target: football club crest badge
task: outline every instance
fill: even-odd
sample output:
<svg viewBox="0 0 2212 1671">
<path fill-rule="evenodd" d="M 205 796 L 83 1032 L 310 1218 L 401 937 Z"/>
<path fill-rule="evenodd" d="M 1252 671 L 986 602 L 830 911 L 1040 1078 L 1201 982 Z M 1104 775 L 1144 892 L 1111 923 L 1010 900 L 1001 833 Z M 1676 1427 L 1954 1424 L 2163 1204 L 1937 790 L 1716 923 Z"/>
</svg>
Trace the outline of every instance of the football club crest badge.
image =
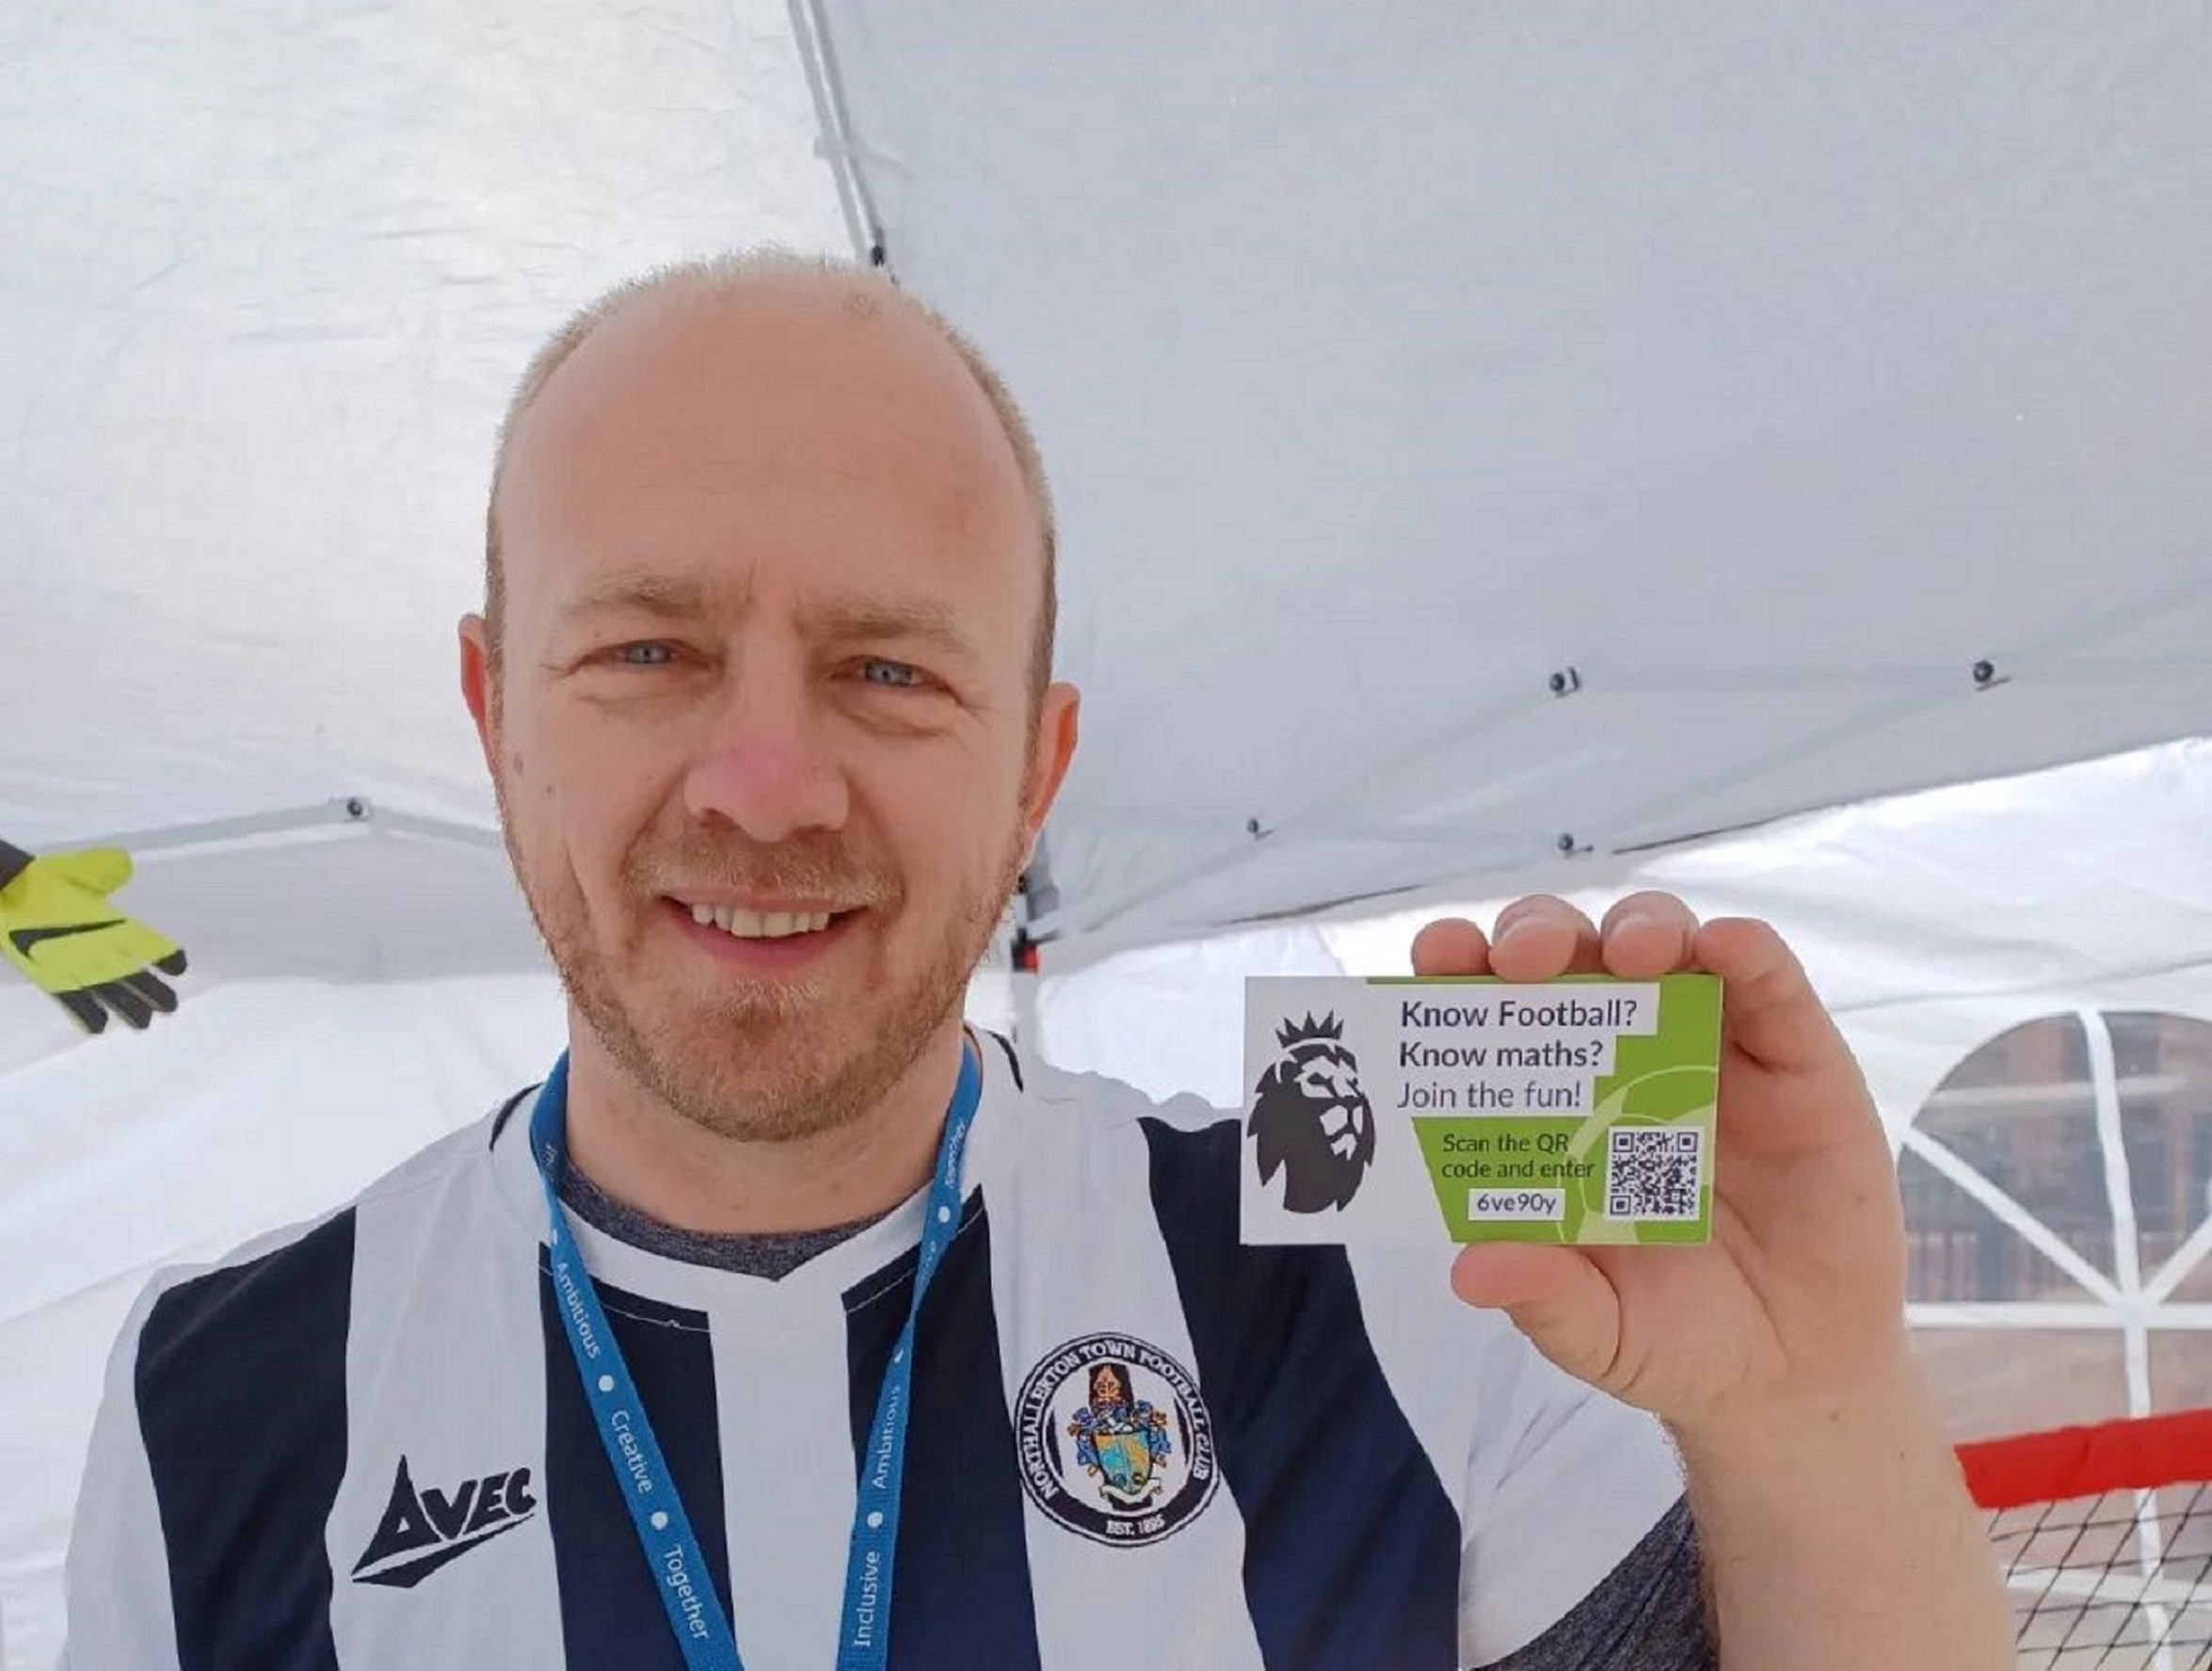
<svg viewBox="0 0 2212 1671">
<path fill-rule="evenodd" d="M 1210 1424 L 1193 1377 L 1182 1366 L 1144 1341 L 1100 1333 L 1072 1341 L 1046 1357 L 1025 1380 L 1017 1407 L 1018 1440 L 1025 1486 L 1040 1507 L 1061 1525 L 1101 1543 L 1138 1546 L 1165 1537 L 1204 1508 L 1219 1482 Z"/>
</svg>

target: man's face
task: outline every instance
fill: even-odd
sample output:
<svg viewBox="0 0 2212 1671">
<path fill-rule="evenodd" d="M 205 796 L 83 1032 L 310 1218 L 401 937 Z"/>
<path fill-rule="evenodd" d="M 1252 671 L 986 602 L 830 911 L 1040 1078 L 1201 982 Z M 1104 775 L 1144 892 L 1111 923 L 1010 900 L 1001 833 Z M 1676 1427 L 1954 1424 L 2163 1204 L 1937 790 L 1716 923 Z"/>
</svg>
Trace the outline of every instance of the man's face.
<svg viewBox="0 0 2212 1671">
<path fill-rule="evenodd" d="M 544 387 L 518 428 L 498 506 L 506 581 L 502 665 L 492 692 L 477 624 L 464 623 L 464 667 L 519 878 L 583 1020 L 629 1079 L 697 1123 L 734 1136 L 788 1136 L 827 1128 L 870 1108 L 957 1015 L 968 976 L 988 940 L 1074 746 L 1073 691 L 1056 685 L 1037 711 L 1029 683 L 1030 642 L 1041 594 L 1038 525 L 995 414 L 951 348 L 895 306 L 818 279 L 772 275 L 720 299 L 686 292 L 634 302 L 596 330 Z"/>
</svg>

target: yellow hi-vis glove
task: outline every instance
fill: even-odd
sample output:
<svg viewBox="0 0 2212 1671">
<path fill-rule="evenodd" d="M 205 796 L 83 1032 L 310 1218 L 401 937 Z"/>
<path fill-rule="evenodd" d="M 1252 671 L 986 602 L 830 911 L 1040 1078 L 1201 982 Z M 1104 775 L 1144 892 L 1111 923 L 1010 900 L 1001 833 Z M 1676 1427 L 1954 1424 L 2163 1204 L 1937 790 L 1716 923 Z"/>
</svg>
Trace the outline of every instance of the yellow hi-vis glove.
<svg viewBox="0 0 2212 1671">
<path fill-rule="evenodd" d="M 187 966 L 184 954 L 173 941 L 116 909 L 106 896 L 127 883 L 135 869 L 127 853 L 108 848 L 33 856 L 0 840 L 0 955 L 63 1004 L 89 1034 L 104 1030 L 110 1009 L 135 1028 L 146 1028 L 155 1012 L 169 1013 L 177 1007 L 177 996 L 157 972 L 180 975 Z"/>
</svg>

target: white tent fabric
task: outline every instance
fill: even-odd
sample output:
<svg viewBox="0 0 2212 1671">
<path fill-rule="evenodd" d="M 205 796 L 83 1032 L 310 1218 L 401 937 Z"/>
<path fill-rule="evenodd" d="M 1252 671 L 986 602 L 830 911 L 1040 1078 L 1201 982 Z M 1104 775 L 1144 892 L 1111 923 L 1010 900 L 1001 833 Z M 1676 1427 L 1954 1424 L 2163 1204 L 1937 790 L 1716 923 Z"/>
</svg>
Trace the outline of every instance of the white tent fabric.
<svg viewBox="0 0 2212 1671">
<path fill-rule="evenodd" d="M 1676 892 L 1706 916 L 1745 913 L 1777 924 L 1801 957 L 1823 999 L 1853 1038 L 1902 1047 L 1909 1034 L 1883 1032 L 1882 1018 L 1917 1007 L 2104 989 L 2109 984 L 2212 968 L 2212 866 L 2205 861 L 2212 823 L 2212 740 L 2193 739 L 2054 769 L 1862 803 L 1679 848 L 1605 863 L 1564 896 L 1595 912 L 1627 892 L 1652 887 Z M 1432 916 L 1457 912 L 1482 919 L 1504 901 L 1465 892 L 1385 916 L 1321 923 L 1322 937 L 1350 972 L 1365 974 L 1404 973 L 1412 932 Z M 1969 1027 L 1943 1064 L 1873 1070 L 1871 1087 L 1893 1131 L 1901 1130 L 1947 1067 L 1978 1039 Z"/>
<path fill-rule="evenodd" d="M 1199 6 L 1154 0 L 1041 16 L 1017 0 L 943 8 L 824 0 L 856 176 L 893 269 L 980 334 L 1033 410 L 1065 509 L 1069 669 L 1090 687 L 1083 751 L 1050 840 L 1065 959 L 1130 937 L 1193 936 L 1247 919 L 1557 860 L 1558 844 L 1606 853 L 1885 792 L 2009 772 L 2212 729 L 2212 318 L 2198 301 L 2212 275 L 2212 18 L 2193 3 L 2015 8 L 1488 4 Z"/>
</svg>

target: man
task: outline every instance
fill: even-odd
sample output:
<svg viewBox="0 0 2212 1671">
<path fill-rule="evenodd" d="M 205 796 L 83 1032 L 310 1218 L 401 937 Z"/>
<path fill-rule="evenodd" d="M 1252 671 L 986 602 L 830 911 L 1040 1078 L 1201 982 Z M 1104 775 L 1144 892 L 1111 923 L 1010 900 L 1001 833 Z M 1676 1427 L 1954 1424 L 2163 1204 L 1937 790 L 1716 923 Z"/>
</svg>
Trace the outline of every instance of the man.
<svg viewBox="0 0 2212 1671">
<path fill-rule="evenodd" d="M 2011 1661 L 2001 1594 L 1902 1336 L 1900 1223 L 1886 1146 L 1850 1058 L 1785 948 L 1756 923 L 1697 924 L 1671 898 L 1624 900 L 1599 931 L 1555 899 L 1524 900 L 1496 928 L 1436 923 L 1415 944 L 1419 968 L 1533 980 L 1602 968 L 1638 979 L 1694 964 L 1727 980 L 1719 1238 L 1707 1248 L 1482 1249 L 1439 1261 L 1237 1245 L 1238 1121 L 1050 1068 L 962 1024 L 961 996 L 1072 758 L 1077 693 L 1050 680 L 1052 529 L 1041 467 L 1013 405 L 972 351 L 875 276 L 773 260 L 696 267 L 617 293 L 554 339 L 518 392 L 493 479 L 486 614 L 462 625 L 462 685 L 494 778 L 514 867 L 570 995 L 569 1052 L 547 1080 L 316 1224 L 155 1285 L 119 1344 L 70 1563 L 75 1666 L 637 1667 L 1019 1666 L 1679 1668 L 1714 1663 L 1703 1587 L 1728 1671 L 1991 1671 Z M 1143 1423 L 1094 1408 L 1109 1381 Z"/>
</svg>

